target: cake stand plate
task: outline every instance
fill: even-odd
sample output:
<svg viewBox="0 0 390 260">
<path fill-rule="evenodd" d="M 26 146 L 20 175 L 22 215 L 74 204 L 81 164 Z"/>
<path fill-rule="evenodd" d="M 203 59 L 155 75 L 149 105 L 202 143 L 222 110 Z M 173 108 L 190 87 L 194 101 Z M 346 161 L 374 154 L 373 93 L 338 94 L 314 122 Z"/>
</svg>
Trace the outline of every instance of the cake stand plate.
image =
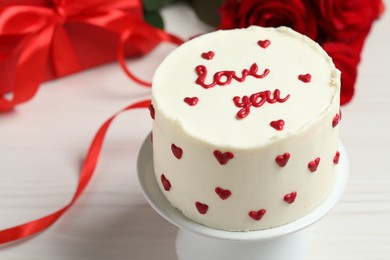
<svg viewBox="0 0 390 260">
<path fill-rule="evenodd" d="M 140 185 L 146 199 L 151 206 L 156 211 L 164 218 L 179 228 L 176 243 L 176 248 L 177 254 L 180 260 L 216 260 L 220 259 L 229 260 L 237 259 L 244 260 L 302 260 L 305 254 L 307 245 L 304 234 L 302 230 L 316 222 L 328 213 L 334 206 L 340 198 L 343 193 L 348 179 L 349 165 L 347 155 L 342 144 L 339 149 L 341 155 L 338 167 L 338 176 L 335 187 L 331 193 L 323 203 L 309 214 L 293 222 L 274 228 L 256 231 L 240 232 L 235 232 L 220 230 L 208 227 L 193 221 L 184 216 L 180 211 L 173 207 L 163 194 L 156 180 L 153 165 L 153 151 L 149 135 L 142 145 L 138 158 L 137 167 Z"/>
</svg>

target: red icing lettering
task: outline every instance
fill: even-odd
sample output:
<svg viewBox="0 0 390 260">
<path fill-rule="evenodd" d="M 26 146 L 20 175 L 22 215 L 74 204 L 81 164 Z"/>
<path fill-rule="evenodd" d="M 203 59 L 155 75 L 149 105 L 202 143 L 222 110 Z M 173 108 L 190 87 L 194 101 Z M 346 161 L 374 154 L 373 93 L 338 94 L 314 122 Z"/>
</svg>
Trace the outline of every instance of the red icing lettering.
<svg viewBox="0 0 390 260">
<path fill-rule="evenodd" d="M 265 209 L 261 209 L 257 211 L 250 211 L 248 214 L 251 218 L 257 221 L 260 221 L 265 214 L 266 214 L 266 210 Z"/>
<path fill-rule="evenodd" d="M 174 144 L 172 144 L 171 147 L 172 152 L 174 156 L 178 159 L 182 159 L 181 158 L 183 154 L 183 150 L 179 147 Z"/>
<path fill-rule="evenodd" d="M 233 99 L 235 106 L 241 108 L 236 114 L 238 118 L 244 118 L 249 115 L 250 109 L 251 105 L 252 106 L 250 98 L 247 96 L 242 96 L 240 101 L 240 97 L 236 96 Z"/>
<path fill-rule="evenodd" d="M 333 159 L 333 162 L 336 166 L 339 162 L 340 152 L 338 151 L 336 151 L 336 153 Z"/>
<path fill-rule="evenodd" d="M 229 162 L 228 161 L 234 158 L 234 154 L 230 152 L 226 152 L 222 153 L 221 151 L 217 150 L 216 149 L 213 153 L 216 158 L 221 165 L 225 165 Z"/>
<path fill-rule="evenodd" d="M 199 99 L 196 97 L 187 97 L 182 100 L 190 106 L 194 106 L 198 103 Z"/>
<path fill-rule="evenodd" d="M 275 162 L 281 167 L 285 167 L 287 164 L 290 158 L 290 153 L 287 152 L 282 155 L 278 155 L 275 159 Z"/>
<path fill-rule="evenodd" d="M 320 158 L 318 156 L 317 158 L 312 161 L 311 160 L 308 164 L 308 167 L 311 172 L 315 172 L 316 171 L 318 167 L 320 162 Z"/>
<path fill-rule="evenodd" d="M 243 82 L 247 76 L 251 76 L 257 78 L 263 78 L 268 75 L 269 69 L 264 70 L 263 74 L 257 74 L 258 68 L 257 63 L 253 63 L 249 70 L 247 69 L 242 70 L 241 77 L 237 76 L 235 71 L 220 71 L 215 73 L 213 77 L 213 81 L 209 84 L 205 83 L 207 75 L 207 68 L 203 65 L 198 65 L 195 69 L 197 76 L 198 76 L 195 82 L 199 85 L 206 89 L 211 88 L 217 85 L 224 86 L 230 84 L 233 79 L 239 82 Z"/>
<path fill-rule="evenodd" d="M 271 43 L 268 39 L 264 40 L 260 40 L 259 39 L 258 44 L 261 48 L 265 48 L 264 49 L 268 47 Z"/>
<path fill-rule="evenodd" d="M 161 177 L 161 182 L 165 191 L 169 191 L 171 189 L 171 185 L 170 181 L 166 178 L 164 174 L 162 174 Z"/>
<path fill-rule="evenodd" d="M 208 51 L 210 52 L 205 52 L 201 54 L 201 57 L 207 60 L 211 60 L 214 56 L 216 54 L 212 51 Z"/>
<path fill-rule="evenodd" d="M 298 79 L 303 82 L 305 83 L 309 83 L 311 80 L 311 75 L 309 74 L 302 74 L 298 76 Z"/>
<path fill-rule="evenodd" d="M 290 204 L 294 203 L 295 200 L 297 195 L 297 192 L 292 192 L 290 193 L 285 195 L 283 199 L 284 199 L 284 201 Z"/>
<path fill-rule="evenodd" d="M 196 202 L 195 205 L 197 209 L 200 214 L 206 214 L 208 210 L 208 208 L 209 208 L 207 204 L 204 204 L 200 202 Z"/>
<path fill-rule="evenodd" d="M 252 94 L 250 97 L 246 96 L 246 95 L 242 97 L 236 96 L 233 99 L 235 106 L 241 108 L 237 113 L 237 117 L 240 118 L 244 118 L 249 115 L 250 111 L 250 106 L 257 107 L 257 108 L 263 106 L 266 102 L 270 104 L 273 104 L 277 102 L 282 103 L 286 102 L 289 98 L 290 94 L 283 98 L 280 97 L 280 91 L 279 89 L 275 89 L 273 93 L 273 98 L 272 96 L 272 92 L 268 90 Z"/>
<path fill-rule="evenodd" d="M 221 188 L 222 187 L 218 187 L 214 189 L 216 190 L 215 191 L 218 196 L 223 200 L 225 200 L 231 196 L 232 192 L 230 190 Z"/>
<path fill-rule="evenodd" d="M 283 130 L 285 124 L 284 120 L 280 119 L 279 120 L 273 121 L 270 122 L 270 126 L 279 131 Z"/>
</svg>

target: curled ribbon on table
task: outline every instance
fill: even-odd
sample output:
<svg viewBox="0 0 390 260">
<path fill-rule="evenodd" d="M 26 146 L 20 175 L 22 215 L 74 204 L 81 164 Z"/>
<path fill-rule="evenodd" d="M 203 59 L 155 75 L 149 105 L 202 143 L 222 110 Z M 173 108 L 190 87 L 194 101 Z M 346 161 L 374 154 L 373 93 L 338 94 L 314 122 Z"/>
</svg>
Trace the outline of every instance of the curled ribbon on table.
<svg viewBox="0 0 390 260">
<path fill-rule="evenodd" d="M 27 101 L 33 97 L 37 91 L 41 82 L 45 80 L 64 76 L 87 68 L 105 63 L 116 57 L 127 75 L 132 79 L 144 86 L 150 86 L 150 83 L 141 80 L 134 76 L 127 68 L 124 61 L 124 56 L 133 56 L 147 53 L 157 45 L 164 41 L 181 44 L 182 40 L 150 25 L 143 18 L 143 10 L 140 0 L 42 0 L 26 1 L 30 4 L 19 4 L 24 1 L 14 1 L 18 4 L 7 1 L 0 4 L 0 112 L 11 110 L 17 105 Z"/>
<path fill-rule="evenodd" d="M 0 245 L 3 244 L 8 243 L 32 236 L 46 229 L 56 222 L 77 200 L 81 195 L 92 177 L 98 162 L 102 146 L 109 127 L 116 117 L 123 112 L 135 109 L 147 108 L 151 105 L 151 100 L 145 100 L 129 105 L 112 116 L 107 120 L 104 123 L 97 132 L 94 137 L 82 166 L 78 183 L 78 185 L 70 202 L 60 209 L 52 213 L 38 219 L 16 226 L 2 230 L 0 230 Z"/>
<path fill-rule="evenodd" d="M 20 0 L 0 1 L 0 112 L 9 111 L 19 104 L 27 101 L 35 95 L 42 81 L 60 77 L 111 61 L 116 58 L 124 71 L 129 77 L 141 85 L 151 87 L 151 83 L 138 79 L 126 66 L 124 57 L 146 54 L 161 42 L 169 42 L 179 45 L 184 42 L 181 39 L 154 27 L 144 21 L 141 0 L 34 0 L 28 1 Z M 93 140 L 83 163 L 77 188 L 70 202 L 60 209 L 44 217 L 13 227 L 8 228 L 0 231 L 0 245 L 32 236 L 46 229 L 56 222 L 76 201 L 83 192 L 93 174 L 98 161 L 107 130 L 117 115 L 125 111 L 140 108 L 146 108 L 151 104 L 150 100 L 145 100 L 128 106 L 111 117 L 100 127 Z M 27 1 L 29 4 L 20 4 Z"/>
</svg>

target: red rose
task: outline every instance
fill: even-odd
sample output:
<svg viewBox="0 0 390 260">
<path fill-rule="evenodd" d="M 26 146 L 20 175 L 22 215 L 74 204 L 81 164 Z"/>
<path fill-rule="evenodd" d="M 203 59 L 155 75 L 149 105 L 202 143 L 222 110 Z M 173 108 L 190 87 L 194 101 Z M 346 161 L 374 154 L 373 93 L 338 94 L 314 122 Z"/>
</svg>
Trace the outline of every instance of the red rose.
<svg viewBox="0 0 390 260">
<path fill-rule="evenodd" d="M 381 0 L 317 0 L 311 2 L 315 10 L 317 10 L 319 18 L 318 22 L 326 37 L 326 40 L 333 40 L 349 42 L 353 41 L 354 38 L 359 36 L 361 32 L 369 30 L 374 20 L 378 18 L 384 10 L 384 6 Z"/>
<path fill-rule="evenodd" d="M 253 25 L 257 25 L 265 27 L 277 27 L 283 25 L 291 28 L 309 37 L 319 43 L 328 53 L 332 58 L 337 68 L 342 72 L 341 77 L 341 104 L 345 104 L 350 101 L 354 93 L 354 86 L 357 76 L 357 67 L 360 60 L 360 56 L 364 43 L 373 23 L 379 16 L 383 14 L 385 7 L 382 0 L 276 0 L 272 1 L 268 0 L 226 0 L 220 9 L 221 20 L 220 29 L 244 28 Z"/>
<path fill-rule="evenodd" d="M 357 66 L 360 60 L 360 53 L 356 51 L 352 48 L 348 44 L 340 42 L 329 42 L 322 45 L 322 46 L 332 59 L 335 65 L 341 72 L 341 87 L 340 104 L 343 105 L 349 102 L 352 98 L 354 94 L 354 86 L 356 81 L 357 75 Z"/>
<path fill-rule="evenodd" d="M 228 0 L 221 6 L 220 10 L 221 20 L 220 29 L 245 28 L 251 25 L 256 25 L 266 27 L 270 27 L 287 26 L 301 33 L 306 35 L 315 40 L 317 36 L 317 22 L 315 18 L 314 13 L 307 9 L 307 7 L 304 3 L 304 0 L 291 0 L 287 1 L 279 0 L 270 1 L 268 0 Z"/>
</svg>

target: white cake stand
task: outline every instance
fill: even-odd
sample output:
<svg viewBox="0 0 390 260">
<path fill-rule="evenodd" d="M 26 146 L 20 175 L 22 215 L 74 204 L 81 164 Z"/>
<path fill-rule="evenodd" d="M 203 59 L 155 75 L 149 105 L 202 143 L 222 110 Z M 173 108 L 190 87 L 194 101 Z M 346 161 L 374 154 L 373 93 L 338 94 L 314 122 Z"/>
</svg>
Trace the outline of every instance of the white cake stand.
<svg viewBox="0 0 390 260">
<path fill-rule="evenodd" d="M 204 226 L 193 221 L 184 216 L 181 212 L 173 207 L 161 192 L 155 177 L 153 166 L 153 159 L 152 146 L 149 135 L 144 142 L 141 148 L 138 159 L 138 175 L 141 187 L 147 200 L 154 209 L 164 218 L 179 228 L 176 240 L 176 250 L 179 260 L 294 260 L 303 260 L 306 254 L 307 243 L 303 229 L 316 222 L 331 210 L 341 196 L 345 188 L 348 179 L 349 165 L 345 149 L 341 145 L 338 178 L 335 187 L 327 199 L 317 208 L 307 215 L 295 221 L 285 225 L 269 229 L 256 231 L 242 232 L 232 232 L 215 229 Z"/>
</svg>

